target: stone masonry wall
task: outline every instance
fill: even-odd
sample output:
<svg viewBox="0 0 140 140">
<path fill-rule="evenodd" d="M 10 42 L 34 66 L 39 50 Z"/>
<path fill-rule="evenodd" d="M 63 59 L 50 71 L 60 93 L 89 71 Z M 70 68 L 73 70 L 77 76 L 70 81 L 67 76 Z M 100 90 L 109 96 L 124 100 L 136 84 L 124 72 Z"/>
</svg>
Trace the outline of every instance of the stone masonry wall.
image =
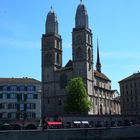
<svg viewBox="0 0 140 140">
<path fill-rule="evenodd" d="M 36 131 L 6 131 L 0 132 L 0 140 L 38 140 L 110 140 L 117 140 L 124 139 L 122 140 L 130 139 L 132 138 L 133 140 L 138 139 L 140 139 L 140 126 L 131 126 L 133 127 L 128 127 L 112 128 L 108 128 L 90 129 L 79 129 L 55 130 Z"/>
</svg>

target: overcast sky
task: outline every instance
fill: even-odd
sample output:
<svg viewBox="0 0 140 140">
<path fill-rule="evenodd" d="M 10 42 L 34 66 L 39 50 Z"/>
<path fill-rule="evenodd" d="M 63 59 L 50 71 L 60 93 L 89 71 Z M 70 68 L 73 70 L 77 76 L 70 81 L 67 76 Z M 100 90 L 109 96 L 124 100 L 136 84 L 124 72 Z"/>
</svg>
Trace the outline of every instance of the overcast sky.
<svg viewBox="0 0 140 140">
<path fill-rule="evenodd" d="M 72 50 L 71 45 L 72 44 L 71 37 L 71 33 L 75 23 L 75 15 L 76 9 L 80 1 L 78 0 L 0 0 L 0 77 L 32 77 L 41 80 L 41 37 L 45 30 L 45 23 L 47 14 L 52 6 L 57 15 L 59 24 L 59 32 L 62 37 L 63 41 L 63 66 L 70 59 L 72 55 L 71 50 Z M 119 89 L 118 81 L 140 70 L 140 0 L 83 0 L 83 2 L 86 6 L 88 12 L 89 18 L 89 24 L 91 29 L 93 33 L 94 55 L 94 69 L 96 62 L 96 56 L 97 36 L 99 41 L 101 62 L 102 66 L 102 72 L 106 74 L 112 81 L 112 89 Z"/>
</svg>

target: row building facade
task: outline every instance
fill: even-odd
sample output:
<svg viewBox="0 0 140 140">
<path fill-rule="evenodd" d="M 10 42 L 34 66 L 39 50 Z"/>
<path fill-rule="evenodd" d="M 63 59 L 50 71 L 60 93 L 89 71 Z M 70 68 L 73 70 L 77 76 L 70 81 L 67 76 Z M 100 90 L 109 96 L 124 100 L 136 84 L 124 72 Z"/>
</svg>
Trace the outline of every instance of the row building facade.
<svg viewBox="0 0 140 140">
<path fill-rule="evenodd" d="M 34 127 L 32 126 L 36 127 L 38 126 L 41 118 L 41 82 L 35 79 L 29 78 L 25 77 L 27 78 L 0 78 L 0 122 L 1 124 L 6 123 L 10 124 L 14 126 L 19 129 L 24 128 L 29 126 Z"/>
<path fill-rule="evenodd" d="M 121 101 L 120 99 L 121 111 L 122 115 L 140 115 L 140 72 L 136 73 L 135 73 L 127 77 L 120 81 L 119 80 L 120 88 L 120 95 L 121 95 L 120 97 Z"/>
</svg>

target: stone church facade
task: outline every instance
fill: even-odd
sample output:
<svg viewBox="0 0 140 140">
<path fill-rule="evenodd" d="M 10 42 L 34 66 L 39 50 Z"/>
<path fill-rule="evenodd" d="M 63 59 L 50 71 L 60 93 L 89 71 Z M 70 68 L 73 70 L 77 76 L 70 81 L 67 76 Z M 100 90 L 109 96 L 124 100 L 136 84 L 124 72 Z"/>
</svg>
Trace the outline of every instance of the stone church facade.
<svg viewBox="0 0 140 140">
<path fill-rule="evenodd" d="M 77 8 L 75 19 L 75 26 L 72 32 L 72 60 L 69 60 L 65 66 L 62 66 L 62 41 L 61 36 L 58 31 L 58 22 L 57 17 L 55 13 L 51 8 L 47 16 L 45 28 L 45 34 L 42 35 L 42 93 L 43 91 L 42 98 L 42 112 L 44 117 L 49 116 L 58 116 L 66 113 L 64 110 L 64 103 L 67 97 L 65 92 L 65 88 L 70 79 L 76 77 L 82 77 L 86 87 L 89 99 L 93 103 L 93 107 L 91 109 L 87 114 L 111 114 L 109 113 L 116 114 L 120 114 L 120 110 L 119 101 L 115 96 L 115 91 L 111 89 L 111 81 L 106 75 L 101 72 L 101 66 L 99 52 L 99 46 L 97 43 L 97 57 L 96 70 L 94 70 L 93 65 L 93 35 L 88 23 L 88 14 L 86 8 L 84 4 L 80 3 Z"/>
</svg>

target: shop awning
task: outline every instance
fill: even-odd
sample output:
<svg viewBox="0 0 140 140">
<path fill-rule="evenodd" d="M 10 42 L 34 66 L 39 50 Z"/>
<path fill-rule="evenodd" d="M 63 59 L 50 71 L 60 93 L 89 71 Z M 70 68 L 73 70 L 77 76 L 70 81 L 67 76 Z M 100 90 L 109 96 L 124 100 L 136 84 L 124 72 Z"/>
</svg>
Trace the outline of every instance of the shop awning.
<svg viewBox="0 0 140 140">
<path fill-rule="evenodd" d="M 48 125 L 60 125 L 64 123 L 61 122 L 48 122 Z"/>
</svg>

